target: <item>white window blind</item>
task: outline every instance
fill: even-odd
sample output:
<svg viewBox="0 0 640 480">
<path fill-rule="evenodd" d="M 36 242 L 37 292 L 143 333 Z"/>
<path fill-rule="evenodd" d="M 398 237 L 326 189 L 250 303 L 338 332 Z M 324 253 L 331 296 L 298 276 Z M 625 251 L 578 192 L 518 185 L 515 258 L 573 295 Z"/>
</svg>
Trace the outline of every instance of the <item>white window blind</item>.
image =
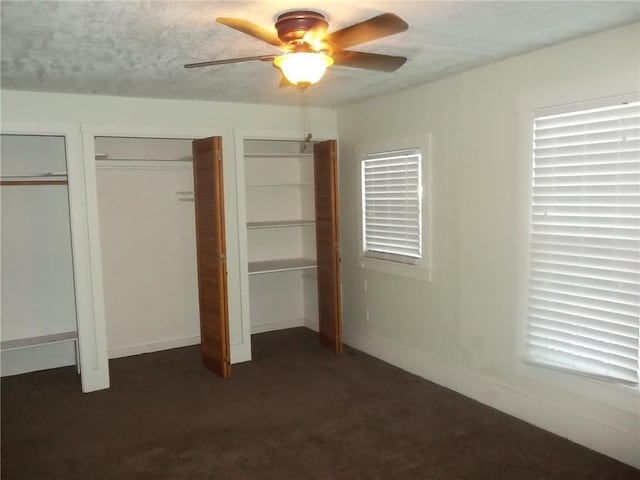
<svg viewBox="0 0 640 480">
<path fill-rule="evenodd" d="M 539 114 L 534 121 L 534 153 L 530 251 L 529 300 L 526 337 L 529 360 L 592 376 L 637 384 L 639 366 L 640 260 L 640 102 L 635 101 L 557 114 Z"/>
<path fill-rule="evenodd" d="M 422 183 L 421 152 L 415 149 L 366 155 L 362 162 L 363 244 L 364 255 L 405 263 L 416 264 L 422 257 Z"/>
</svg>

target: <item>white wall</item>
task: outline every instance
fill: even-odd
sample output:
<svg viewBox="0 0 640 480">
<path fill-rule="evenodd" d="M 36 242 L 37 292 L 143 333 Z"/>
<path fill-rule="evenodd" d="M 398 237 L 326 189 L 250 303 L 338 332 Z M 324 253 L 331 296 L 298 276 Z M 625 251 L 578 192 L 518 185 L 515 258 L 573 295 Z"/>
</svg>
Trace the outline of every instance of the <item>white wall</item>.
<svg viewBox="0 0 640 480">
<path fill-rule="evenodd" d="M 532 162 L 527 155 L 527 119 L 533 107 L 635 91 L 640 85 L 639 24 L 635 24 L 500 62 L 419 87 L 339 109 L 343 298 L 346 342 L 436 382 L 633 465 L 640 466 L 640 397 L 637 389 L 619 387 L 567 374 L 523 365 L 519 358 L 523 276 L 527 234 L 528 171 Z M 432 282 L 427 282 L 361 269 L 357 262 L 360 252 L 360 216 L 359 177 L 360 155 L 372 147 L 393 149 L 426 145 L 431 133 L 431 217 L 424 220 L 432 225 Z"/>
<path fill-rule="evenodd" d="M 238 237 L 235 155 L 234 134 L 236 130 L 285 131 L 300 131 L 300 107 L 287 107 L 195 101 L 166 100 L 12 91 L 2 90 L 2 122 L 38 124 L 61 123 L 79 125 L 84 133 L 84 161 L 90 179 L 94 152 L 94 136 L 133 136 L 187 138 L 197 136 L 219 135 L 223 137 L 223 146 L 227 248 L 228 264 L 229 311 L 231 324 L 241 322 L 240 269 L 238 254 Z M 336 132 L 336 114 L 332 109 L 310 108 L 309 113 L 312 131 Z M 240 325 L 241 339 L 231 339 L 243 349 L 232 349 L 232 362 L 250 358 L 249 343 L 249 332 Z M 99 243 L 99 235 L 97 223 L 94 218 L 90 233 L 93 241 Z M 96 335 L 106 336 L 103 324 L 96 331 Z M 89 184 L 88 189 L 95 189 L 95 184 Z"/>
<path fill-rule="evenodd" d="M 99 162 L 97 173 L 101 247 L 102 251 L 108 357 L 113 358 L 200 343 L 200 331 L 198 301 L 194 204 L 193 194 L 183 195 L 176 192 L 193 192 L 193 177 L 191 162 L 159 162 L 131 161 L 115 165 L 108 160 Z M 242 334 L 234 322 L 229 337 L 236 339 Z"/>
</svg>

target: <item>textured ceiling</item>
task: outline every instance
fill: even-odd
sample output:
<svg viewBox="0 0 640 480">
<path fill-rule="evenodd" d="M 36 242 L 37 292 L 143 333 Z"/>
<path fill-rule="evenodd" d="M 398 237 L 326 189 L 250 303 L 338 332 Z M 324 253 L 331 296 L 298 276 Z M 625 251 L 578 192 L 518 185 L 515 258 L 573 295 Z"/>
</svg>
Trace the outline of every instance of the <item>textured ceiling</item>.
<svg viewBox="0 0 640 480">
<path fill-rule="evenodd" d="M 348 68 L 332 67 L 320 83 L 306 90 L 306 101 L 311 104 L 338 105 L 406 88 L 497 60 L 640 19 L 640 2 L 589 1 L 498 1 L 396 2 L 238 1 L 216 2 L 201 1 L 145 2 L 132 1 L 36 2 L 3 0 L 0 4 L 1 26 L 1 79 L 3 88 L 26 90 L 167 98 L 194 99 L 250 103 L 297 104 L 301 97 L 294 88 L 278 88 L 280 75 L 269 63 L 257 62 L 184 70 L 183 63 L 274 53 L 275 48 L 214 22 L 217 16 L 241 17 L 266 27 L 272 26 L 275 16 L 282 11 L 299 8 L 319 10 L 328 16 L 331 30 L 336 30 L 387 11 L 400 15 L 411 25 L 407 32 L 359 46 L 353 49 L 408 57 L 407 64 L 392 74 Z"/>
</svg>

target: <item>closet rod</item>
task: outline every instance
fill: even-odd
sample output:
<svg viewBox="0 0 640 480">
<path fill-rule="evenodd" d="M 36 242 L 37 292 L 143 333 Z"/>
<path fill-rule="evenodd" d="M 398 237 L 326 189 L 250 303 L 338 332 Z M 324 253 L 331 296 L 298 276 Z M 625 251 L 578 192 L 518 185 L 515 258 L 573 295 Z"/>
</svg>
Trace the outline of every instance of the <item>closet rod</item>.
<svg viewBox="0 0 640 480">
<path fill-rule="evenodd" d="M 0 180 L 0 186 L 13 186 L 36 185 L 67 185 L 67 180 Z"/>
<path fill-rule="evenodd" d="M 0 185 L 12 186 L 35 185 L 67 185 L 67 178 L 58 180 L 51 178 L 60 177 L 67 177 L 67 172 L 45 172 L 47 173 L 34 174 L 30 175 L 26 174 L 10 175 L 0 176 Z"/>
<path fill-rule="evenodd" d="M 62 177 L 66 177 L 68 172 L 44 172 L 46 173 L 28 174 L 6 175 L 0 176 L 0 179 L 5 178 L 39 178 Z"/>
</svg>

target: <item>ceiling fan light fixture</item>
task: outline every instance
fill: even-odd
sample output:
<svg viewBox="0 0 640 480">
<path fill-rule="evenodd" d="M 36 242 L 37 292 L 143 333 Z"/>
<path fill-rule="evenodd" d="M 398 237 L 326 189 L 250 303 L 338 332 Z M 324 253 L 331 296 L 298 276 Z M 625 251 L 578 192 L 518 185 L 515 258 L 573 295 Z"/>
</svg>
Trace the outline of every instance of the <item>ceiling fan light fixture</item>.
<svg viewBox="0 0 640 480">
<path fill-rule="evenodd" d="M 322 52 L 289 52 L 274 58 L 274 66 L 280 68 L 287 80 L 295 86 L 308 86 L 317 83 L 323 76 L 327 68 L 333 65 L 334 61 L 330 56 Z"/>
</svg>

